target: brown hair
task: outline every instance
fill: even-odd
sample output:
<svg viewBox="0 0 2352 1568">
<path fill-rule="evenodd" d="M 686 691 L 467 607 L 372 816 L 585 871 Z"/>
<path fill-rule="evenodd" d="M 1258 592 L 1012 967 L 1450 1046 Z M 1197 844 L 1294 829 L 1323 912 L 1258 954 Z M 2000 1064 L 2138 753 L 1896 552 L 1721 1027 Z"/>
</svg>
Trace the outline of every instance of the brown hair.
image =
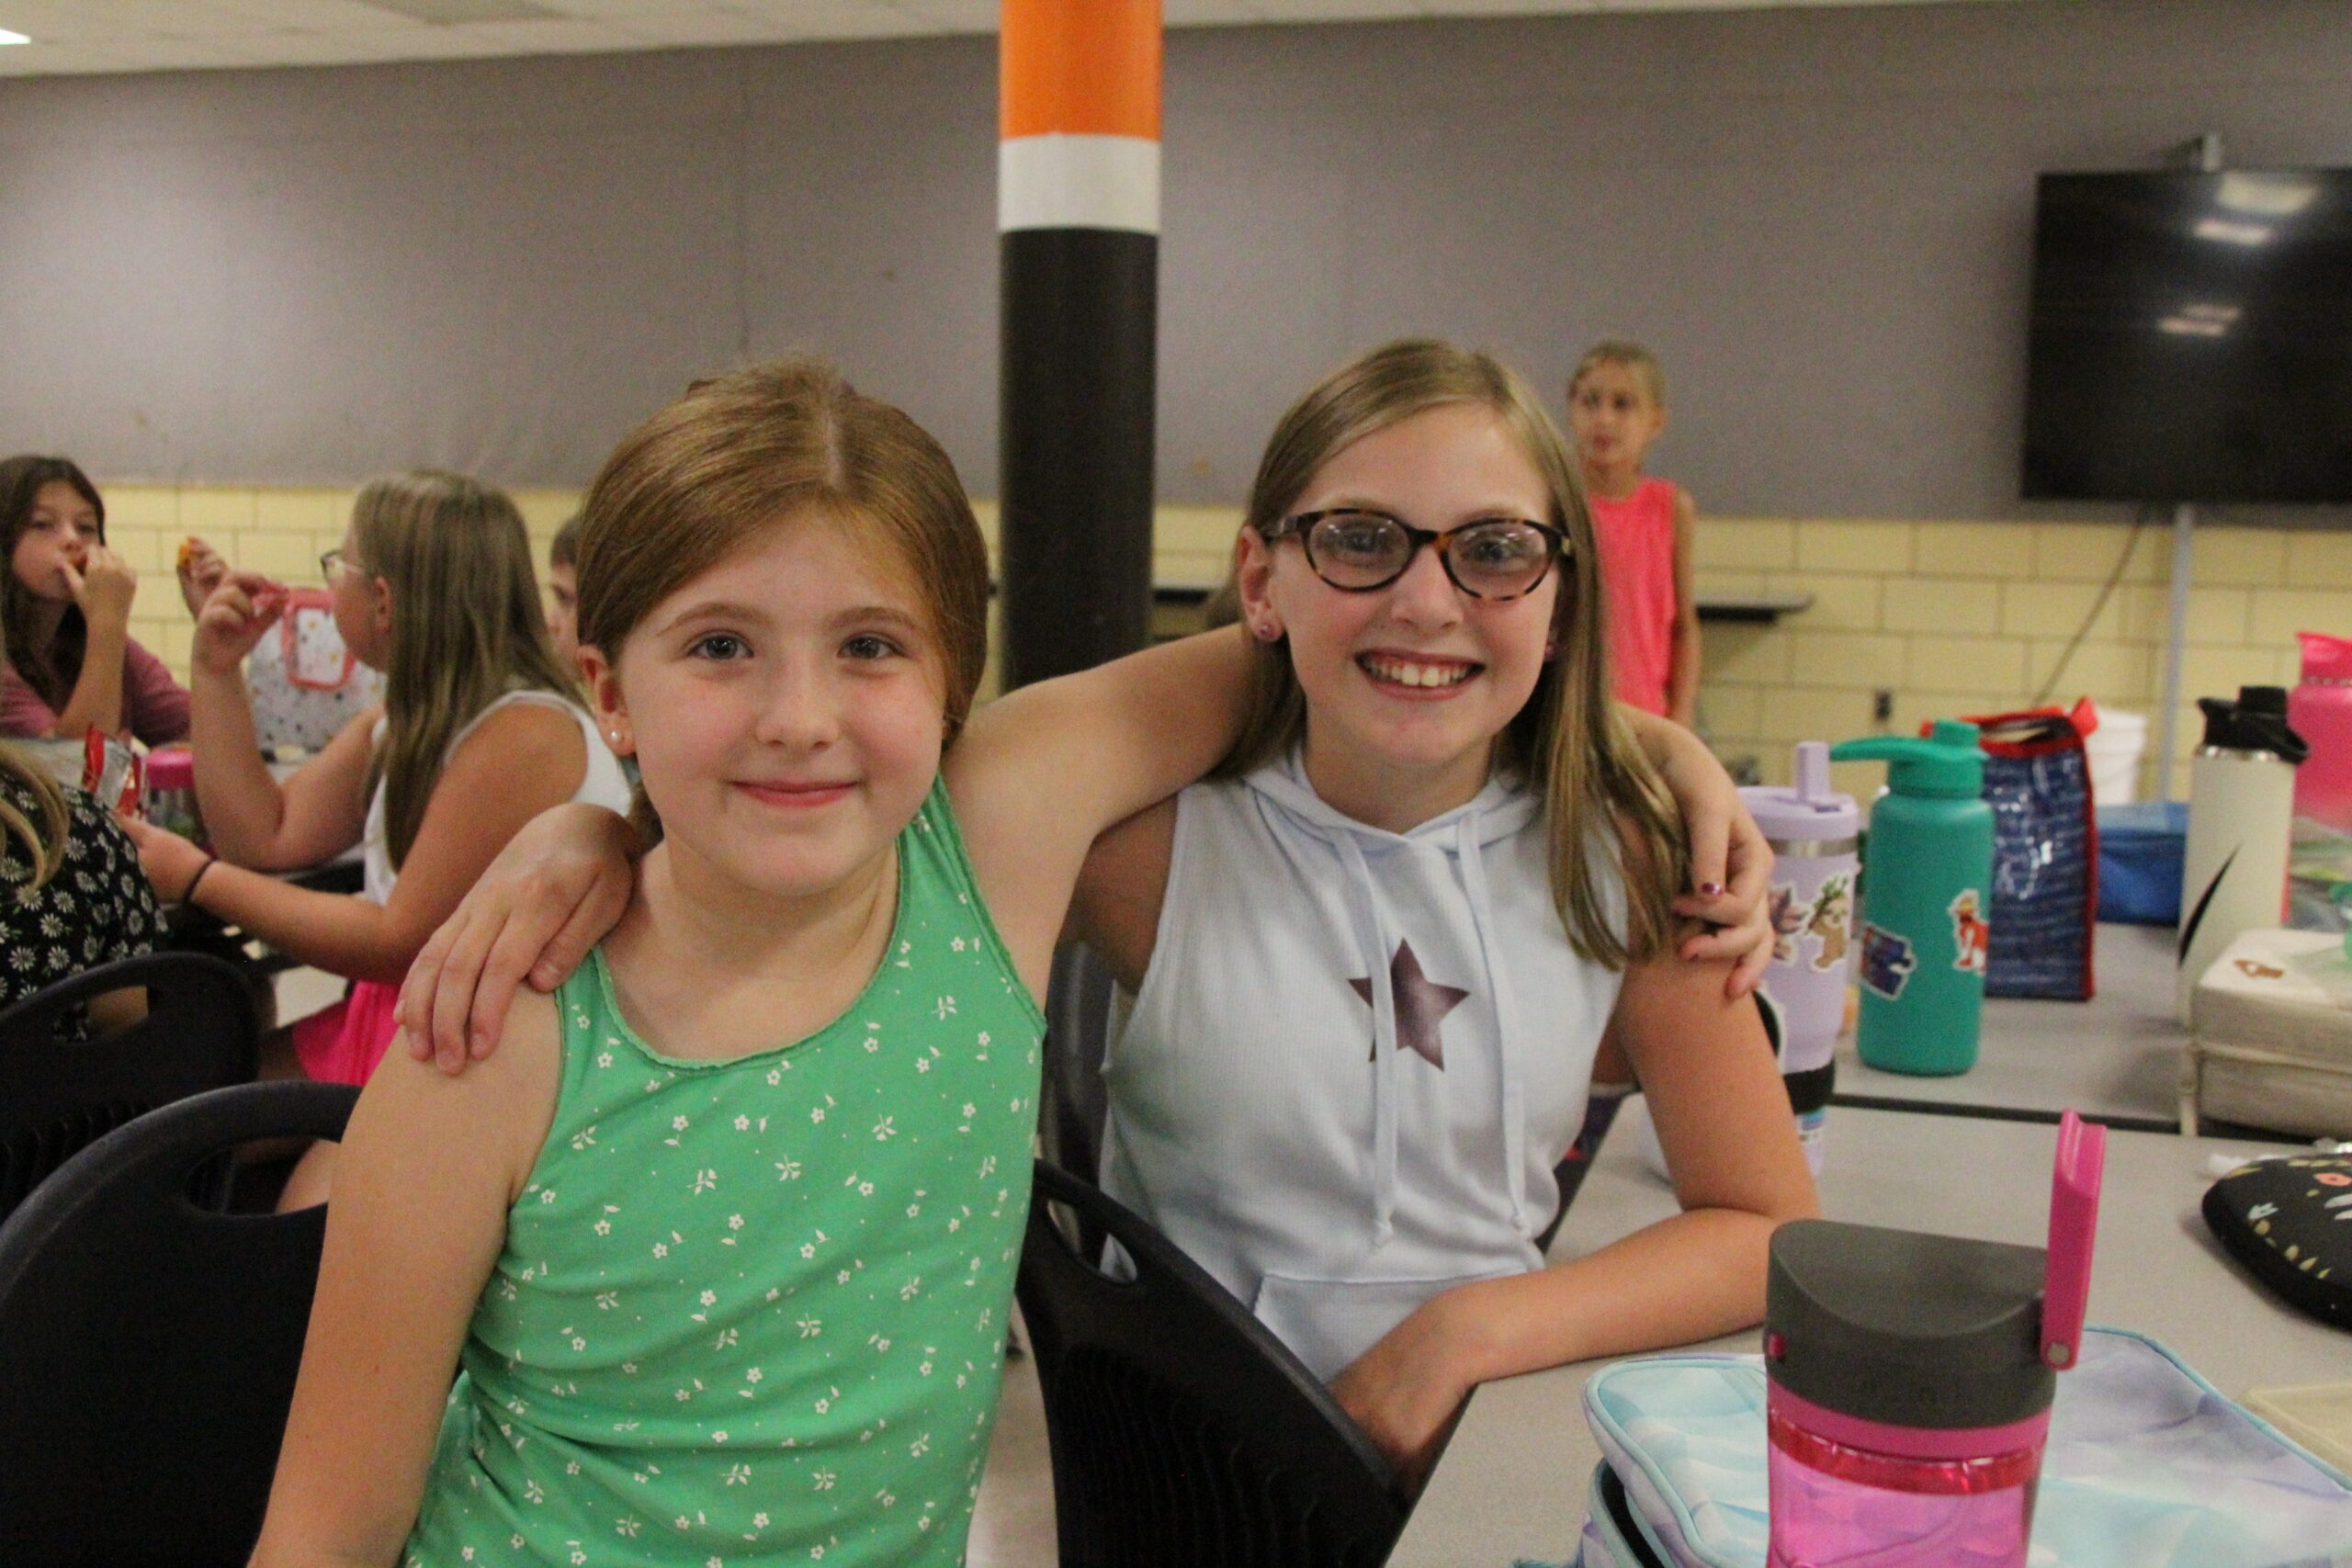
<svg viewBox="0 0 2352 1568">
<path fill-rule="evenodd" d="M 896 555 L 929 615 L 944 666 L 945 738 L 951 745 L 969 712 L 985 666 L 989 578 L 985 544 L 951 459 L 933 438 L 900 410 L 857 392 L 829 363 L 796 355 L 702 380 L 623 438 L 596 477 L 586 502 L 579 547 L 579 639 L 616 661 L 628 635 L 663 600 L 760 533 L 792 517 L 814 514 L 876 536 Z M 650 838 L 660 828 L 640 786 L 632 817 Z"/>
<path fill-rule="evenodd" d="M 1644 345 L 1629 340 L 1608 339 L 1595 344 L 1581 356 L 1568 380 L 1567 392 L 1572 400 L 1577 386 L 1588 374 L 1603 365 L 1614 364 L 1631 369 L 1641 381 L 1653 402 L 1662 409 L 1666 404 L 1666 386 L 1662 367 L 1656 356 Z"/>
<path fill-rule="evenodd" d="M 551 539 L 548 557 L 550 568 L 572 567 L 576 570 L 582 513 L 576 513 L 564 521 Z"/>
<path fill-rule="evenodd" d="M 81 674 L 87 626 L 79 606 L 68 606 L 52 640 L 46 646 L 35 646 L 28 628 L 38 617 L 33 612 L 34 592 L 17 581 L 11 565 L 17 544 L 28 528 L 39 492 L 51 482 L 65 482 L 91 505 L 97 517 L 100 544 L 105 542 L 103 502 L 96 486 L 74 462 L 62 457 L 27 455 L 0 460 L 0 627 L 4 627 L 6 660 L 51 708 L 63 709 Z"/>
<path fill-rule="evenodd" d="M 578 682 L 559 661 L 545 626 L 526 526 L 512 500 L 496 488 L 460 474 L 422 470 L 368 481 L 355 500 L 350 535 L 356 570 L 389 581 L 392 590 L 390 650 L 384 690 L 386 733 L 370 763 L 370 788 L 379 778 L 385 787 L 387 848 L 396 869 L 412 847 L 451 742 L 488 705 L 514 689 L 540 689 L 578 700 Z"/>
<path fill-rule="evenodd" d="M 1614 967 L 1666 951 L 1675 930 L 1670 900 L 1684 874 L 1687 848 L 1678 810 L 1611 698 L 1593 533 L 1577 469 L 1560 433 L 1525 382 L 1491 355 L 1435 340 L 1405 340 L 1369 352 L 1329 374 L 1285 413 L 1271 436 L 1253 483 L 1243 526 L 1261 529 L 1279 521 L 1330 457 L 1368 435 L 1434 408 L 1466 403 L 1487 407 L 1516 439 L 1552 494 L 1550 522 L 1567 536 L 1553 620 L 1556 646 L 1526 705 L 1504 728 L 1498 762 L 1523 770 L 1545 806 L 1553 896 L 1571 945 L 1582 957 Z M 1242 736 L 1218 773 L 1237 776 L 1287 753 L 1306 733 L 1306 707 L 1285 643 L 1258 644 L 1254 649 L 1251 706 Z M 1596 850 L 1610 854 L 1626 886 L 1627 927 L 1620 939 L 1590 857 Z"/>
</svg>

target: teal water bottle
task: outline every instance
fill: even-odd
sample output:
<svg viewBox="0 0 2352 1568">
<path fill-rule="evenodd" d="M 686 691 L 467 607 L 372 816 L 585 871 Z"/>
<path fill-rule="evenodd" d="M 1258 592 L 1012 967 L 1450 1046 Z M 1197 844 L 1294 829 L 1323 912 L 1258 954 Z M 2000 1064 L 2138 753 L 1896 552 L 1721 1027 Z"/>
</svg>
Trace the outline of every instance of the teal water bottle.
<svg viewBox="0 0 2352 1568">
<path fill-rule="evenodd" d="M 1854 965 L 1861 992 L 1857 1047 L 1864 1063 L 1880 1069 L 1923 1076 L 1962 1074 L 1975 1065 L 1989 942 L 1989 899 L 1994 835 L 1993 810 L 1982 798 L 1983 763 L 1975 725 L 1941 719 L 1928 738 L 1874 737 L 1838 743 L 1830 753 L 1837 761 L 1887 761 L 1890 792 L 1872 807 L 1862 873 L 1862 922 Z"/>
</svg>

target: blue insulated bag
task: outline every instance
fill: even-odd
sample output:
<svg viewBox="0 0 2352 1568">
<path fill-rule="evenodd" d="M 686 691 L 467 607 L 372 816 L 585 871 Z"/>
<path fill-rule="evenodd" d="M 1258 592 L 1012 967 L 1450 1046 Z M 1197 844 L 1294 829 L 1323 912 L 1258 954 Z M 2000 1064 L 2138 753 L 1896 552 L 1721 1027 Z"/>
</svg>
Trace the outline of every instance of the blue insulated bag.
<svg viewBox="0 0 2352 1568">
<path fill-rule="evenodd" d="M 2036 1568 L 2352 1568 L 2352 1481 L 2225 1398 L 2154 1341 L 2120 1329 L 2086 1329 L 2078 1365 L 2058 1382 L 2028 1560 Z M 1663 1355 L 1618 1362 L 1596 1371 L 1585 1388 L 1586 1416 L 1605 1457 L 1595 1478 L 1576 1568 L 1764 1568 L 1769 1540 L 1764 1370 L 1758 1356 Z"/>
</svg>

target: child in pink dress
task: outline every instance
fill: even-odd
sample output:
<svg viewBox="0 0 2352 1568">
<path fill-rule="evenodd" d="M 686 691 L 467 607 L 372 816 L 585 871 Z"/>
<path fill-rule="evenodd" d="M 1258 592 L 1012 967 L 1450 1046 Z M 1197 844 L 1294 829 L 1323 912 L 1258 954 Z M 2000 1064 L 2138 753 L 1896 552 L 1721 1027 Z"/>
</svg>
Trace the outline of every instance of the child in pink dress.
<svg viewBox="0 0 2352 1568">
<path fill-rule="evenodd" d="M 1696 508 L 1689 494 L 1670 481 L 1644 474 L 1645 456 L 1667 424 L 1663 377 L 1657 359 L 1641 344 L 1605 340 L 1586 352 L 1567 386 L 1569 421 L 1595 525 L 1615 695 L 1622 701 L 1692 727 L 1701 662 L 1700 627 L 1690 586 Z"/>
</svg>

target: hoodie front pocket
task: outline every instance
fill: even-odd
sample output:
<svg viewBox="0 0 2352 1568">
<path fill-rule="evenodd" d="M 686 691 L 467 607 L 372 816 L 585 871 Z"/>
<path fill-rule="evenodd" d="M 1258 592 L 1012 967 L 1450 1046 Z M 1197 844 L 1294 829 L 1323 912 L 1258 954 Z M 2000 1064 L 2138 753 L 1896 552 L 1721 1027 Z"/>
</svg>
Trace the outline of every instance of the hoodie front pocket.
<svg viewBox="0 0 2352 1568">
<path fill-rule="evenodd" d="M 1289 1348 L 1318 1380 L 1328 1382 L 1425 1302 L 1451 1287 L 1517 1272 L 1509 1269 L 1438 1279 L 1376 1280 L 1319 1280 L 1268 1273 L 1261 1280 L 1252 1309 L 1255 1315 Z"/>
</svg>

